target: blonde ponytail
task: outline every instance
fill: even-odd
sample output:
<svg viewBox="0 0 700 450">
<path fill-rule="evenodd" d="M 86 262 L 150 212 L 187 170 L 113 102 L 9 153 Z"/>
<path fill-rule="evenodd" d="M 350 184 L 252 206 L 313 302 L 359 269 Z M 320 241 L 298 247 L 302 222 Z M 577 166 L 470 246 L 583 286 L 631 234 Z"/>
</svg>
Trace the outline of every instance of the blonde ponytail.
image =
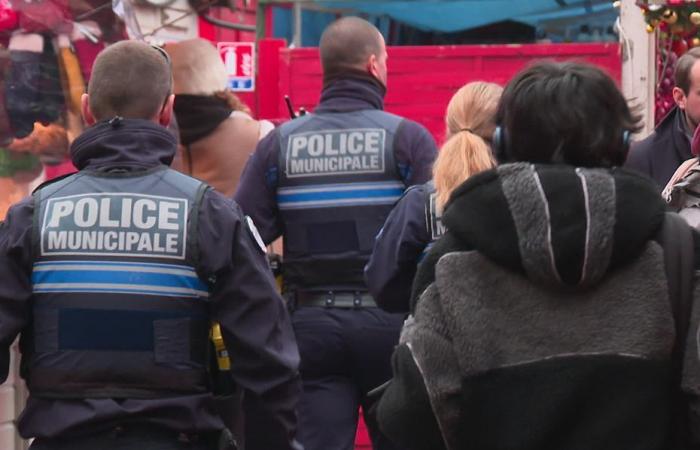
<svg viewBox="0 0 700 450">
<path fill-rule="evenodd" d="M 437 203 L 440 211 L 447 202 L 452 191 L 472 175 L 491 168 L 495 166 L 495 162 L 491 154 L 490 148 L 483 138 L 467 131 L 462 131 L 452 136 L 443 144 L 433 169 L 435 186 L 437 193 Z"/>
<path fill-rule="evenodd" d="M 442 210 L 454 189 L 474 174 L 493 168 L 496 164 L 489 145 L 485 140 L 490 138 L 495 127 L 494 119 L 498 102 L 503 88 L 495 84 L 483 82 L 472 82 L 462 87 L 452 98 L 448 106 L 446 115 L 447 139 L 441 149 L 433 169 L 433 178 L 437 193 L 437 201 L 438 209 Z"/>
</svg>

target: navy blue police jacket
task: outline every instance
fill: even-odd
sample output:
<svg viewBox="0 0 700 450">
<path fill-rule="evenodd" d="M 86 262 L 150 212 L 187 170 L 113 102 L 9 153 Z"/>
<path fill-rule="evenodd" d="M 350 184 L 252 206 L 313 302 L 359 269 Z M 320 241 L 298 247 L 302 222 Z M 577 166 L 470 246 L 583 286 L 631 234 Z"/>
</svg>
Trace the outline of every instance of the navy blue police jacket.
<svg viewBox="0 0 700 450">
<path fill-rule="evenodd" d="M 435 191 L 431 182 L 418 186 L 414 186 L 407 190 L 388 216 L 382 229 L 376 237 L 371 257 L 365 268 L 365 278 L 369 290 L 379 307 L 390 312 L 409 312 L 411 289 L 418 265 L 435 241 L 445 232 L 435 206 Z"/>
<path fill-rule="evenodd" d="M 261 141 L 245 167 L 235 198 L 245 212 L 253 218 L 258 226 L 264 243 L 269 243 L 281 235 L 289 232 L 289 227 L 280 211 L 278 200 L 278 187 L 283 177 L 287 175 L 285 167 L 280 167 L 280 154 L 284 135 L 278 128 Z M 435 141 L 427 130 L 416 122 L 394 116 L 394 120 L 399 120 L 398 127 L 392 131 L 392 152 L 386 158 L 395 167 L 387 167 L 387 172 L 396 174 L 395 182 L 401 186 L 399 193 L 412 184 L 421 184 L 430 179 L 432 166 L 437 153 Z M 327 83 L 322 92 L 320 102 L 313 114 L 321 120 L 328 116 L 338 117 L 345 113 L 350 117 L 355 117 L 354 113 L 364 111 L 382 111 L 384 104 L 383 98 L 384 90 L 375 80 L 358 75 L 350 75 L 337 78 Z M 367 261 L 365 258 L 359 269 L 359 282 L 354 278 L 350 284 L 355 288 L 366 289 L 362 275 L 362 268 Z M 346 288 L 348 284 L 337 283 L 323 286 L 334 289 Z M 367 244 L 360 242 L 361 247 L 368 246 L 367 257 L 371 248 L 371 240 Z M 372 240 L 381 226 L 381 222 L 368 239 Z M 342 183 L 325 176 L 331 182 Z M 330 207 L 329 215 L 335 214 Z M 371 214 L 381 214 L 377 211 Z"/>
<path fill-rule="evenodd" d="M 254 231 L 236 203 L 208 188 L 201 198 L 197 219 L 196 238 L 198 250 L 196 269 L 200 277 L 211 282 L 208 303 L 209 320 L 219 322 L 227 349 L 233 360 L 231 372 L 233 379 L 245 392 L 245 409 L 255 413 L 256 421 L 248 426 L 246 439 L 247 449 L 295 449 L 296 407 L 300 391 L 298 371 L 299 357 L 287 311 L 275 288 L 262 245 L 257 242 Z M 119 425 L 138 423 L 164 427 L 180 433 L 217 432 L 225 426 L 216 410 L 215 397 L 209 391 L 144 398 L 86 398 L 71 396 L 64 398 L 32 394 L 31 389 L 25 409 L 17 423 L 20 436 L 45 438 L 64 437 L 109 429 Z M 27 198 L 11 208 L 0 228 L 0 381 L 8 377 L 11 344 L 19 333 L 31 335 L 34 303 L 39 296 L 33 284 L 33 262 L 37 258 L 33 246 L 35 199 Z M 79 170 L 109 174 L 155 171 L 170 164 L 176 149 L 176 139 L 169 131 L 152 122 L 141 120 L 122 120 L 115 123 L 102 122 L 86 130 L 71 146 L 72 161 Z"/>
</svg>

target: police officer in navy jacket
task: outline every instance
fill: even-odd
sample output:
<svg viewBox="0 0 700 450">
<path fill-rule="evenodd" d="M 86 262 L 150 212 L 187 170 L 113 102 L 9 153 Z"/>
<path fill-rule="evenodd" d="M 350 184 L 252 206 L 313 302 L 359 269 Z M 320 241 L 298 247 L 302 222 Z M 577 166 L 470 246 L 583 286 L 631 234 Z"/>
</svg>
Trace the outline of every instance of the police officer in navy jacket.
<svg viewBox="0 0 700 450">
<path fill-rule="evenodd" d="M 409 312 L 411 291 L 418 264 L 425 256 L 433 245 L 446 231 L 442 223 L 442 211 L 453 190 L 474 174 L 492 168 L 495 163 L 490 144 L 495 128 L 495 115 L 502 88 L 497 84 L 480 81 L 473 81 L 464 85 L 453 95 L 448 104 L 445 117 L 446 128 L 445 139 L 433 168 L 433 179 L 424 185 L 414 186 L 407 190 L 392 211 L 375 241 L 372 255 L 365 269 L 365 276 L 369 290 L 380 307 L 391 312 Z"/>
<path fill-rule="evenodd" d="M 365 269 L 365 275 L 369 290 L 373 295 L 378 305 L 386 311 L 408 313 L 411 288 L 418 264 L 430 249 L 434 241 L 445 233 L 436 204 L 435 187 L 431 181 L 408 189 L 390 213 L 375 242 L 371 257 Z"/>
<path fill-rule="evenodd" d="M 382 111 L 386 82 L 386 50 L 384 40 L 378 30 L 362 19 L 347 17 L 332 23 L 321 37 L 320 50 L 324 74 L 324 86 L 319 104 L 313 113 L 284 124 L 262 140 L 245 168 L 235 199 L 256 222 L 265 244 L 284 235 L 283 273 L 286 293 L 295 306 L 292 320 L 301 354 L 301 372 L 304 388 L 300 409 L 300 440 L 307 450 L 343 450 L 352 448 L 359 404 L 366 410 L 372 405 L 367 393 L 390 378 L 389 355 L 398 338 L 402 316 L 384 312 L 376 307 L 363 279 L 363 269 L 371 252 L 374 239 L 394 204 L 408 186 L 428 181 L 437 149 L 431 135 L 419 124 Z M 375 449 L 390 448 L 368 421 Z"/>
<path fill-rule="evenodd" d="M 97 56 L 88 92 L 83 98 L 83 115 L 90 127 L 72 144 L 71 157 L 80 172 L 41 187 L 33 196 L 12 207 L 0 229 L 0 379 L 7 378 L 10 345 L 21 332 L 22 370 L 31 395 L 17 425 L 24 438 L 36 437 L 31 450 L 84 449 L 217 449 L 224 425 L 216 409 L 209 378 L 209 329 L 212 321 L 219 322 L 232 362 L 232 379 L 245 391 L 244 409 L 256 418 L 247 425 L 246 449 L 300 449 L 295 439 L 297 401 L 300 389 L 297 348 L 283 300 L 276 294 L 263 247 L 252 222 L 244 216 L 237 205 L 196 180 L 168 169 L 177 147 L 174 135 L 165 128 L 172 114 L 171 76 L 167 56 L 159 49 L 132 40 L 112 45 Z"/>
</svg>

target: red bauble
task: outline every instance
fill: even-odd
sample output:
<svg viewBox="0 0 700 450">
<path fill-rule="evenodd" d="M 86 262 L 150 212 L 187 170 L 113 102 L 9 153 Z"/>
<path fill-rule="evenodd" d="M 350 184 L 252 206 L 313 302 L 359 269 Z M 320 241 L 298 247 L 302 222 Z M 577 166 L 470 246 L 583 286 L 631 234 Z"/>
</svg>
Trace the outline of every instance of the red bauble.
<svg viewBox="0 0 700 450">
<path fill-rule="evenodd" d="M 689 45 L 688 47 L 688 42 L 684 39 L 680 38 L 682 39 L 674 39 L 672 46 L 672 50 L 675 54 L 680 56 L 681 55 L 687 52 Z"/>
</svg>

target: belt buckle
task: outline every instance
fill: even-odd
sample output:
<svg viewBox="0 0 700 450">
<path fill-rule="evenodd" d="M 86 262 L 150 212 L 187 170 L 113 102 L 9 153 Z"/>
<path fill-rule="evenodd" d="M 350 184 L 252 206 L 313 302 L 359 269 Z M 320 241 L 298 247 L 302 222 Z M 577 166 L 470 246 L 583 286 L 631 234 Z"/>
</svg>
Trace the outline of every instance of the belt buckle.
<svg viewBox="0 0 700 450">
<path fill-rule="evenodd" d="M 119 425 L 114 427 L 110 430 L 108 435 L 110 439 L 116 439 L 124 435 L 125 431 L 126 431 L 124 427 Z"/>
<path fill-rule="evenodd" d="M 362 307 L 362 297 L 360 292 L 359 291 L 355 291 L 353 297 L 353 308 L 358 309 Z"/>
<path fill-rule="evenodd" d="M 334 306 L 335 302 L 335 293 L 332 291 L 328 291 L 327 294 L 325 301 L 325 306 L 326 308 L 330 308 Z"/>
</svg>

